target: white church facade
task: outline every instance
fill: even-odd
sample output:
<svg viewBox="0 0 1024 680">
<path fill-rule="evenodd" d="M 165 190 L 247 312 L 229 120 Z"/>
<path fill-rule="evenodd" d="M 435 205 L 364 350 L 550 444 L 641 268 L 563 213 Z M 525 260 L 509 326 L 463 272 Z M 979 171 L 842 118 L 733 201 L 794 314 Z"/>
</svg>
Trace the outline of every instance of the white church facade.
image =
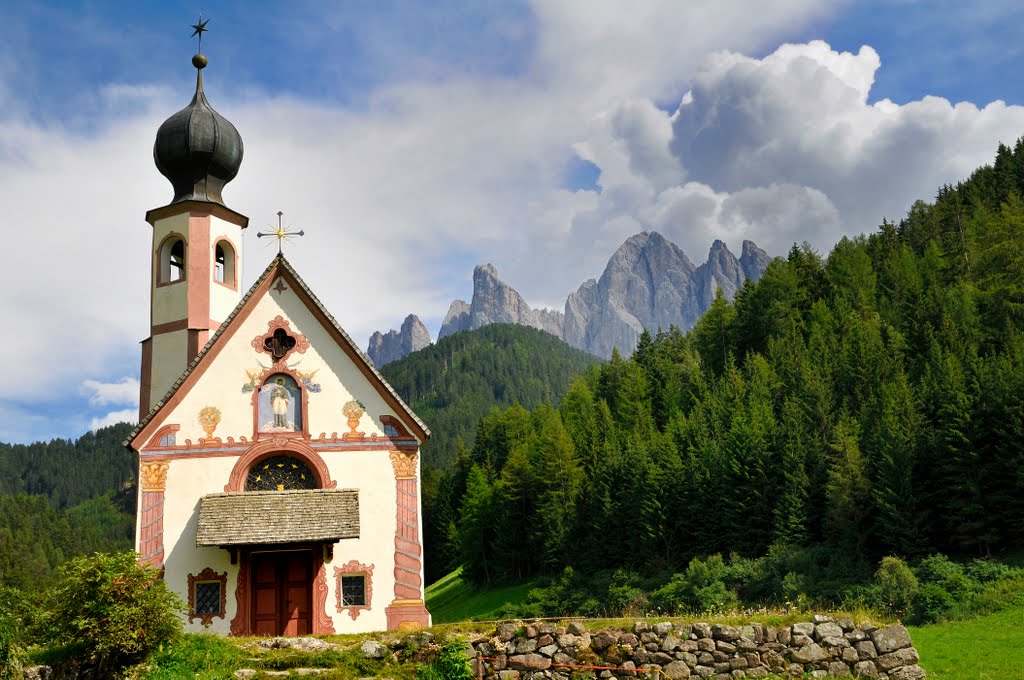
<svg viewBox="0 0 1024 680">
<path fill-rule="evenodd" d="M 398 396 L 280 253 L 247 292 L 240 289 L 243 232 L 249 219 L 224 205 L 220 189 L 236 175 L 242 159 L 242 141 L 232 124 L 211 108 L 203 92 L 202 73 L 207 58 L 196 54 L 197 88 L 192 102 L 161 125 L 153 152 L 157 166 L 175 188 L 172 203 L 146 213 L 152 231 L 151 332 L 143 344 L 139 424 L 128 440 L 140 459 L 136 548 L 143 561 L 163 570 L 164 581 L 188 603 L 187 630 L 236 635 L 300 635 L 399 629 L 431 625 L 424 603 L 419 448 L 429 435 L 428 428 Z"/>
</svg>

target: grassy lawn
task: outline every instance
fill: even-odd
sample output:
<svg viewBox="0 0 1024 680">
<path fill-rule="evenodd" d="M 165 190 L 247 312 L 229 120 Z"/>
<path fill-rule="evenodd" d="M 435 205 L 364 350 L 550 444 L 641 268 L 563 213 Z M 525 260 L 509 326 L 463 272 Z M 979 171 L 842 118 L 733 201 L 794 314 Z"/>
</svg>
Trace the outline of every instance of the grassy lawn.
<svg viewBox="0 0 1024 680">
<path fill-rule="evenodd" d="M 928 672 L 928 680 L 1024 680 L 1024 606 L 1017 606 L 998 613 L 969 621 L 910 628 L 912 638 L 921 658 L 921 664 Z"/>
<path fill-rule="evenodd" d="M 530 589 L 536 586 L 535 581 L 499 586 L 493 586 L 477 591 L 461 578 L 461 568 L 450 573 L 427 588 L 425 593 L 426 603 L 435 624 L 476 620 L 483 621 L 497 619 L 500 608 L 507 602 L 518 602 L 524 599 Z"/>
</svg>

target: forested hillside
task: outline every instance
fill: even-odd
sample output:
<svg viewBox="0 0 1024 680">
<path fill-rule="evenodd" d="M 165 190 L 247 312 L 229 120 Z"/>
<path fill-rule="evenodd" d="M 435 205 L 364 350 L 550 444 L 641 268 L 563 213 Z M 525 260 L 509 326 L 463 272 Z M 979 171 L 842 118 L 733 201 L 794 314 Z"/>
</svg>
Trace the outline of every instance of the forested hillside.
<svg viewBox="0 0 1024 680">
<path fill-rule="evenodd" d="M 431 428 L 432 437 L 422 448 L 424 532 L 426 545 L 446 550 L 452 500 L 446 496 L 452 492 L 450 483 L 442 484 L 442 473 L 450 470 L 463 443 L 473 444 L 479 421 L 494 409 L 520 404 L 532 408 L 543 403 L 557 403 L 571 382 L 600 359 L 574 348 L 545 332 L 528 327 L 508 324 L 496 324 L 444 337 L 437 343 L 382 367 L 382 373 L 401 396 Z M 432 557 L 426 564 L 428 584 L 443 575 L 450 560 Z"/>
<path fill-rule="evenodd" d="M 644 337 L 630 361 L 616 356 L 574 383 L 559 407 L 511 408 L 484 418 L 474 444 L 439 484 L 444 489 L 435 512 L 448 519 L 450 532 L 444 545 L 427 545 L 433 560 L 447 557 L 477 583 L 562 572 L 562 583 L 594 588 L 594 574 L 604 572 L 605 602 L 627 593 L 644 577 L 682 572 L 692 558 L 734 554 L 695 563 L 705 571 L 686 582 L 691 591 L 731 568 L 745 572 L 742 597 L 777 602 L 800 596 L 837 600 L 874 572 L 883 555 L 921 557 L 937 551 L 964 556 L 994 556 L 1024 541 L 1024 203 L 1024 141 L 1012 148 L 1000 147 L 995 161 L 956 186 L 942 187 L 933 203 L 918 202 L 898 224 L 886 223 L 869 236 L 843 240 L 824 258 L 805 245 L 774 261 L 759 282 L 745 285 L 732 304 L 720 296 L 690 334 L 672 330 Z"/>
<path fill-rule="evenodd" d="M 71 556 L 102 550 L 130 549 L 133 541 L 135 502 L 135 462 L 122 443 L 132 427 L 127 424 L 119 424 L 91 432 L 74 441 L 61 439 L 24 445 L 0 444 L 0 585 L 30 590 L 44 584 L 56 566 Z"/>
<path fill-rule="evenodd" d="M 574 378 L 582 374 L 588 366 L 599 361 L 596 357 L 571 347 L 548 333 L 529 327 L 507 324 L 495 324 L 445 337 L 435 344 L 385 366 L 381 371 L 398 393 L 430 427 L 433 436 L 422 449 L 424 467 L 434 470 L 449 469 L 454 462 L 458 440 L 472 441 L 479 420 L 494 407 L 506 407 L 516 403 L 531 407 L 547 402 L 557 402 Z"/>
</svg>

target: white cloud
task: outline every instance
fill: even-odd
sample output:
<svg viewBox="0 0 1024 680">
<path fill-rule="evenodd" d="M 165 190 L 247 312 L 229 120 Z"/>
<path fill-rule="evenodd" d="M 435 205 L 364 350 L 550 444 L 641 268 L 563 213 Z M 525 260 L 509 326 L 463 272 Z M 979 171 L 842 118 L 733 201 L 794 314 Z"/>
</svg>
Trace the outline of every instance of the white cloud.
<svg viewBox="0 0 1024 680">
<path fill-rule="evenodd" d="M 83 391 L 88 397 L 89 405 L 96 406 L 121 405 L 125 404 L 138 406 L 140 384 L 138 379 L 130 377 L 122 377 L 118 382 L 104 382 L 91 379 L 84 380 L 81 386 Z"/>
<path fill-rule="evenodd" d="M 824 42 L 782 46 L 760 60 L 729 51 L 712 54 L 694 74 L 674 113 L 655 108 L 649 97 L 616 102 L 593 116 L 586 138 L 574 145 L 580 156 L 600 167 L 599 188 L 571 217 L 571 227 L 560 248 L 547 231 L 541 256 L 528 265 L 537 269 L 591 243 L 607 252 L 640 229 L 657 229 L 678 243 L 695 260 L 702 260 L 711 241 L 719 237 L 737 251 L 742 239 L 751 239 L 773 254 L 784 254 L 792 243 L 807 240 L 824 253 L 843 235 L 873 231 L 883 218 L 899 220 L 917 198 L 929 199 L 940 185 L 958 181 L 992 158 L 999 142 L 1012 144 L 1024 129 L 1024 108 L 996 101 L 983 107 L 930 96 L 901 106 L 887 100 L 870 102 L 871 87 L 881 63 L 876 51 L 865 45 L 856 54 L 836 51 Z M 585 256 L 575 261 L 581 265 L 561 268 L 581 279 L 599 274 L 604 260 Z M 529 280 L 524 266 L 510 275 Z M 553 194 L 552 202 L 565 202 Z"/>
<path fill-rule="evenodd" d="M 101 417 L 90 419 L 89 431 L 93 431 L 122 422 L 133 423 L 137 422 L 138 418 L 138 414 L 137 409 L 126 409 L 124 410 L 112 411 Z"/>
</svg>

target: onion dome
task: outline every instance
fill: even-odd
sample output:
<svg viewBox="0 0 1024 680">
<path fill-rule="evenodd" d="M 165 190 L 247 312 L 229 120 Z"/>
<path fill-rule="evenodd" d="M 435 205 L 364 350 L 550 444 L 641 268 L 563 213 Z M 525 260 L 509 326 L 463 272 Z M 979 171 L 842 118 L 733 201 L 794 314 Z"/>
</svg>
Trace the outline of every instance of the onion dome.
<svg viewBox="0 0 1024 680">
<path fill-rule="evenodd" d="M 243 156 L 243 142 L 234 125 L 214 110 L 209 103 L 203 90 L 202 70 L 207 64 L 207 57 L 197 53 L 191 60 L 197 71 L 196 92 L 190 104 L 167 119 L 158 130 L 154 146 L 154 158 L 157 168 L 172 184 L 175 194 L 172 203 L 188 200 L 206 201 L 223 205 L 222 188 L 237 175 Z"/>
</svg>

